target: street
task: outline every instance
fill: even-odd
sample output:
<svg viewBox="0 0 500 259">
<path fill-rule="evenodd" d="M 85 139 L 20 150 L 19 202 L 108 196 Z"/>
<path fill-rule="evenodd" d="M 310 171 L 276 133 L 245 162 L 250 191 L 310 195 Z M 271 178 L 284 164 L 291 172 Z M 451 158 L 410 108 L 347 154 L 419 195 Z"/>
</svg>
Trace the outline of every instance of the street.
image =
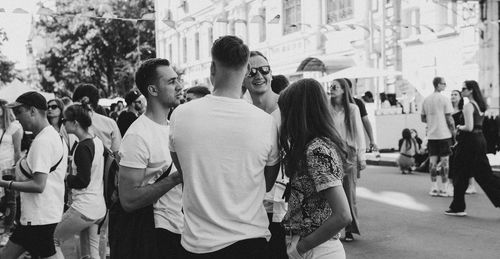
<svg viewBox="0 0 500 259">
<path fill-rule="evenodd" d="M 467 210 L 468 216 L 460 218 L 447 216 L 443 214 L 451 202 L 452 198 L 436 197 L 429 196 L 430 182 L 429 175 L 424 173 L 415 173 L 411 175 L 402 175 L 396 167 L 390 167 L 368 166 L 358 181 L 358 209 L 360 221 L 361 236 L 355 236 L 356 240 L 351 243 L 344 243 L 347 258 L 476 258 L 488 259 L 500 257 L 500 209 L 494 208 L 481 189 L 477 187 L 478 193 L 466 196 Z"/>
</svg>

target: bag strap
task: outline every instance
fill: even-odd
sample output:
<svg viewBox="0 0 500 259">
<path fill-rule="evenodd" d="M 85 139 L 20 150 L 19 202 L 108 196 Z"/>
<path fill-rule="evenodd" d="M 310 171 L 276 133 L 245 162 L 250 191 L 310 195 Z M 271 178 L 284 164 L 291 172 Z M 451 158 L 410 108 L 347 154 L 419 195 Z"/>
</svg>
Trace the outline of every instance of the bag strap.
<svg viewBox="0 0 500 259">
<path fill-rule="evenodd" d="M 169 175 L 173 165 L 173 162 L 172 162 L 167 170 L 163 173 L 162 174 L 158 179 L 156 179 L 155 183 L 156 183 L 160 181 Z"/>
<path fill-rule="evenodd" d="M 8 129 L 4 129 L 1 137 L 0 138 L 0 145 L 2 141 L 5 134 L 7 130 Z"/>
<path fill-rule="evenodd" d="M 60 136 L 63 147 L 63 153 L 61 157 L 57 163 L 53 166 L 50 168 L 49 173 L 50 173 L 56 170 L 59 165 L 62 161 L 64 157 L 64 142 L 62 136 Z M 23 175 L 27 178 L 29 179 L 33 179 L 32 175 L 27 172 L 22 166 L 20 166 L 20 170 Z"/>
</svg>

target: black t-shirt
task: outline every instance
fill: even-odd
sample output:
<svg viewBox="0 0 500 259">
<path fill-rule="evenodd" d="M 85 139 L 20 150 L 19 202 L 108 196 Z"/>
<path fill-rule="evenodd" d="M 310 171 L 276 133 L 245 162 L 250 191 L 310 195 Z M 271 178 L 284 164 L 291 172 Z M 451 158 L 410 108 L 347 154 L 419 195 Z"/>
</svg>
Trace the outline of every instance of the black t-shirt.
<svg viewBox="0 0 500 259">
<path fill-rule="evenodd" d="M 356 98 L 353 97 L 355 104 L 357 105 L 360 112 L 361 118 L 362 118 L 368 115 L 367 112 L 364 102 L 360 99 Z"/>
<path fill-rule="evenodd" d="M 77 189 L 81 189 L 85 188 L 89 185 L 91 177 L 91 173 L 92 163 L 94 158 L 95 152 L 95 147 L 93 139 L 85 139 L 79 142 L 74 152 L 73 158 L 76 166 L 76 175 L 68 175 L 66 179 L 67 184 L 69 188 Z"/>
<path fill-rule="evenodd" d="M 126 132 L 132 123 L 138 118 L 135 113 L 128 111 L 125 111 L 121 112 L 118 118 L 117 123 L 119 129 L 122 136 L 124 136 Z"/>
</svg>

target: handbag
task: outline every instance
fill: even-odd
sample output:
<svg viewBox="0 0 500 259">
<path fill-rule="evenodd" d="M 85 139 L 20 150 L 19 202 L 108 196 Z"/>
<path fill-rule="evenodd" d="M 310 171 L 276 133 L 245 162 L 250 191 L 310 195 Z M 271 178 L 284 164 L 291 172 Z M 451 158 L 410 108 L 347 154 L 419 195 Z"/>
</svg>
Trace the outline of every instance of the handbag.
<svg viewBox="0 0 500 259">
<path fill-rule="evenodd" d="M 155 228 L 153 208 L 152 204 L 146 206 L 131 212 L 124 211 L 119 200 L 112 204 L 109 213 L 109 233 L 110 259 L 135 259 L 140 258 L 157 259 L 161 259 L 154 230 Z M 155 183 L 168 176 L 172 167 L 172 163 L 169 168 L 155 181 Z"/>
</svg>

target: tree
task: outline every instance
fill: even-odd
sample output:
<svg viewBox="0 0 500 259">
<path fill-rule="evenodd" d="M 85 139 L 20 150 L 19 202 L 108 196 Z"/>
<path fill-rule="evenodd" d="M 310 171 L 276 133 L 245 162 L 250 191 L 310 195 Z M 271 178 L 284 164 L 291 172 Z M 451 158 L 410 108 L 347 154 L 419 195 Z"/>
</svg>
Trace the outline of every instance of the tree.
<svg viewBox="0 0 500 259">
<path fill-rule="evenodd" d="M 142 60 L 156 56 L 155 50 L 154 21 L 141 20 L 137 22 L 112 19 L 98 19 L 87 16 L 101 16 L 112 13 L 118 17 L 123 18 L 136 19 L 147 13 L 153 12 L 153 2 L 149 0 L 108 0 L 104 5 L 102 0 L 77 0 L 75 1 L 59 1 L 57 5 L 58 15 L 45 17 L 37 21 L 37 29 L 54 40 L 54 44 L 43 56 L 40 60 L 40 71 L 47 71 L 51 73 L 42 73 L 42 87 L 47 91 L 59 86 L 72 91 L 78 83 L 91 83 L 101 89 L 104 97 L 125 93 L 133 87 L 133 76 L 136 68 Z"/>
<path fill-rule="evenodd" d="M 7 57 L 3 55 L 0 50 L 0 82 L 4 84 L 13 81 L 16 77 L 17 73 L 15 69 L 14 70 L 15 64 L 15 63 L 11 61 L 9 61 Z M 2 46 L 3 42 L 7 40 L 8 39 L 6 33 L 0 27 L 0 46 Z"/>
</svg>

